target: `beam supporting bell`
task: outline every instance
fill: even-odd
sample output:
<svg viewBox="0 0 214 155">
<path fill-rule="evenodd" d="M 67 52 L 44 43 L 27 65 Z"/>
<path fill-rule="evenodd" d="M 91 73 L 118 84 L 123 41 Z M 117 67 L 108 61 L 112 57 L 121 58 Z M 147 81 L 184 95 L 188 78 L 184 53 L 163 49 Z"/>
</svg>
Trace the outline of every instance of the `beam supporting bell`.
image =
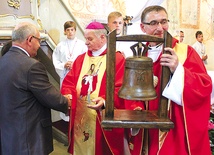
<svg viewBox="0 0 214 155">
<path fill-rule="evenodd" d="M 143 56 L 138 57 L 134 56 L 135 57 L 130 57 L 126 58 L 125 69 L 123 84 L 119 91 L 119 97 L 130 100 L 137 100 L 146 101 L 155 99 L 157 96 L 153 83 L 153 63 L 151 58 Z"/>
</svg>

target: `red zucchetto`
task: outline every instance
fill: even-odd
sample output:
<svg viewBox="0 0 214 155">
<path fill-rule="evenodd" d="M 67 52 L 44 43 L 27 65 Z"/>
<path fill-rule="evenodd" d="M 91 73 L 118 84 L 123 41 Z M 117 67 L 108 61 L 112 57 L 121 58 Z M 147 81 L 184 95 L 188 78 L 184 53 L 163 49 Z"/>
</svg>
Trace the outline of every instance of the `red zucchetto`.
<svg viewBox="0 0 214 155">
<path fill-rule="evenodd" d="M 105 29 L 105 28 L 101 23 L 97 22 L 92 22 L 85 28 L 88 29 Z"/>
</svg>

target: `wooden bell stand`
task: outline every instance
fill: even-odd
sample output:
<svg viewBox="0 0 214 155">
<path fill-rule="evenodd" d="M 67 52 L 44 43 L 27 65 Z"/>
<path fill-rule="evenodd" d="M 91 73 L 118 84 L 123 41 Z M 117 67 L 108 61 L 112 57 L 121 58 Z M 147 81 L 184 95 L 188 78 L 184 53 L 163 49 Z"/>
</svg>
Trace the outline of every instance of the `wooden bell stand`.
<svg viewBox="0 0 214 155">
<path fill-rule="evenodd" d="M 171 35 L 167 32 L 164 33 L 164 38 L 160 38 L 148 35 L 134 35 L 116 36 L 116 29 L 108 35 L 107 50 L 107 65 L 106 72 L 107 76 L 106 87 L 106 106 L 104 111 L 103 109 L 102 120 L 101 124 L 104 129 L 121 128 L 142 128 L 146 129 L 153 128 L 157 128 L 163 131 L 168 131 L 175 126 L 172 121 L 168 117 L 168 99 L 162 96 L 160 97 L 159 102 L 159 107 L 157 111 L 143 110 L 144 111 L 130 110 L 118 109 L 114 109 L 114 89 L 115 73 L 116 41 L 123 41 L 146 42 L 159 42 L 164 44 L 164 47 L 172 47 L 172 39 Z M 162 67 L 161 89 L 161 93 L 162 92 L 169 80 L 170 76 L 170 72 L 168 67 Z M 166 51 L 163 52 L 166 53 Z"/>
</svg>

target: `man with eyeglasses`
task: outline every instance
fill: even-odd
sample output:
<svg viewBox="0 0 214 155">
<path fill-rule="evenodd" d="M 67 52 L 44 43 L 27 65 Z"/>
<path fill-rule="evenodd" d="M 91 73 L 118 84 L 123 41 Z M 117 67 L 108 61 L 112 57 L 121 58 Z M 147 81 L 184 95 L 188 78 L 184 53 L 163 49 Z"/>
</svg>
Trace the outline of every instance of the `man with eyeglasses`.
<svg viewBox="0 0 214 155">
<path fill-rule="evenodd" d="M 27 22 L 17 24 L 12 33 L 12 47 L 0 59 L 0 70 L 1 74 L 0 87 L 0 110 L 1 108 L 0 117 L 0 155 L 7 155 L 46 155 L 50 154 L 53 150 L 52 122 L 51 119 L 51 109 L 57 110 L 66 113 L 68 112 L 68 107 L 71 103 L 70 99 L 70 95 L 65 95 L 65 97 L 50 83 L 45 66 L 40 62 L 32 57 L 37 56 L 37 51 L 40 46 L 40 34 L 37 27 Z"/>
<path fill-rule="evenodd" d="M 32 38 L 34 38 L 38 40 L 40 44 L 42 43 L 44 39 L 43 38 L 39 38 L 35 36 L 32 36 Z"/>
<path fill-rule="evenodd" d="M 169 116 L 175 127 L 168 132 L 162 132 L 157 129 L 149 129 L 148 149 L 147 150 L 149 155 L 191 155 L 207 155 L 211 154 L 209 143 L 208 125 L 210 106 L 210 96 L 212 89 L 212 84 L 211 79 L 207 73 L 203 63 L 197 53 L 191 46 L 184 44 L 180 44 L 179 41 L 174 38 L 172 44 L 173 48 L 166 47 L 164 50 L 163 45 L 152 42 L 148 42 L 147 45 L 151 48 L 147 54 L 153 61 L 153 74 L 158 77 L 158 84 L 155 88 L 158 96 L 157 99 L 149 101 L 149 110 L 157 110 L 159 98 L 161 96 L 160 89 L 161 66 L 169 67 L 171 74 L 171 78 L 167 86 L 164 90 L 162 95 L 169 99 Z M 169 21 L 167 11 L 162 6 L 148 6 L 142 13 L 140 26 L 142 31 L 147 34 L 159 37 L 163 37 L 164 31 L 168 31 L 169 25 Z M 132 137 L 133 139 L 132 151 L 137 154 L 141 154 L 141 148 L 139 139 L 144 140 L 140 131 L 137 135 Z M 170 54 L 163 54 L 162 50 L 170 51 Z M 136 106 L 132 105 L 133 108 L 140 108 Z M 143 104 L 141 108 L 143 109 Z"/>
</svg>

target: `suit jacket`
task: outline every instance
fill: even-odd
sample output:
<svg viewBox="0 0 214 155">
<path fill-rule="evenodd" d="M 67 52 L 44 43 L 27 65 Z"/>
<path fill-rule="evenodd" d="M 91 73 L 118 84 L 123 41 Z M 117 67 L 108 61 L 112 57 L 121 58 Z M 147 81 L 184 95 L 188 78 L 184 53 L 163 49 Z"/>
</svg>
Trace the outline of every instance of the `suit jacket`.
<svg viewBox="0 0 214 155">
<path fill-rule="evenodd" d="M 1 155 L 47 155 L 53 151 L 52 123 L 51 118 L 51 109 L 57 110 L 66 113 L 67 111 L 67 99 L 61 95 L 49 81 L 46 70 L 43 64 L 36 60 L 28 56 L 20 49 L 16 47 L 12 47 L 4 56 L 0 58 L 0 72 L 1 74 L 0 83 L 0 143 L 1 147 L 0 152 Z"/>
</svg>

